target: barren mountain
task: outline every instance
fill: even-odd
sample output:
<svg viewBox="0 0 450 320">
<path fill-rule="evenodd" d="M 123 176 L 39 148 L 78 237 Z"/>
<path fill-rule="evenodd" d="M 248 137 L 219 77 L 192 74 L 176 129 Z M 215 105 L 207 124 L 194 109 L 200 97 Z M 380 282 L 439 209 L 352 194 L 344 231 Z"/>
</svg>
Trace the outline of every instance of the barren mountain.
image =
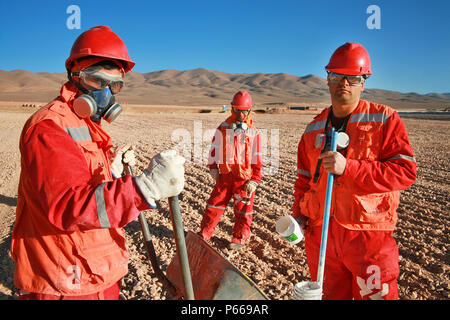
<svg viewBox="0 0 450 320">
<path fill-rule="evenodd" d="M 122 103 L 154 105 L 217 105 L 228 104 L 232 96 L 237 90 L 242 89 L 249 91 L 257 105 L 268 103 L 283 103 L 293 105 L 316 105 L 320 106 L 329 104 L 329 97 L 326 79 L 311 75 L 300 77 L 283 73 L 271 74 L 257 73 L 253 74 L 237 73 L 228 73 L 200 68 L 186 71 L 172 70 L 164 70 L 146 73 L 130 72 L 126 78 L 126 89 L 120 94 L 119 99 Z M 58 95 L 60 86 L 66 81 L 67 77 L 65 73 L 50 73 L 44 72 L 34 73 L 23 70 L 5 71 L 0 70 L 0 101 L 35 102 L 47 102 Z M 377 89 L 366 89 L 363 94 L 363 98 L 390 105 L 396 108 L 418 108 L 441 109 L 450 107 L 450 93 L 433 93 L 422 95 L 415 93 L 406 93 Z"/>
</svg>

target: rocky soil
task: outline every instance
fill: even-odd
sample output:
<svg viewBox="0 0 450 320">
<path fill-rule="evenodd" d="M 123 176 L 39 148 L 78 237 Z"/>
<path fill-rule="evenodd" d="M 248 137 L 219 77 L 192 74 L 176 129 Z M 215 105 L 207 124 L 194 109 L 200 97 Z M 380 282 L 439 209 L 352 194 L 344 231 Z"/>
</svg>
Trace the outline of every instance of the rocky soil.
<svg viewBox="0 0 450 320">
<path fill-rule="evenodd" d="M 291 213 L 296 164 L 296 149 L 302 133 L 313 114 L 255 114 L 254 119 L 258 128 L 267 130 L 265 161 L 265 176 L 257 191 L 255 202 L 251 237 L 246 248 L 238 252 L 227 250 L 234 219 L 231 204 L 221 219 L 210 244 L 247 275 L 272 299 L 292 299 L 293 285 L 297 282 L 309 279 L 303 242 L 295 246 L 290 246 L 275 232 L 275 221 L 280 217 Z M 448 121 L 409 118 L 403 116 L 418 163 L 418 179 L 411 188 L 402 192 L 398 224 L 394 234 L 400 250 L 400 266 L 399 291 L 400 299 L 428 299 L 445 300 L 450 298 L 449 257 L 450 161 L 448 131 L 450 127 Z M 116 144 L 132 143 L 135 147 L 138 162 L 134 170 L 137 175 L 143 170 L 153 155 L 170 147 L 176 147 L 190 159 L 186 166 L 186 184 L 180 200 L 185 229 L 197 232 L 205 205 L 214 184 L 208 173 L 204 154 L 208 152 L 211 131 L 227 116 L 219 113 L 197 114 L 124 114 L 113 124 L 104 124 Z M 0 110 L 0 299 L 17 299 L 18 292 L 13 283 L 14 264 L 9 255 L 9 248 L 17 201 L 17 186 L 20 172 L 19 135 L 30 111 Z M 160 300 L 170 297 L 156 277 L 147 259 L 139 224 L 136 220 L 125 227 L 128 247 L 131 256 L 128 275 L 123 279 L 122 293 L 124 298 Z M 167 201 L 161 201 L 159 210 L 145 211 L 153 236 L 153 241 L 164 272 L 174 256 L 175 246 Z"/>
</svg>

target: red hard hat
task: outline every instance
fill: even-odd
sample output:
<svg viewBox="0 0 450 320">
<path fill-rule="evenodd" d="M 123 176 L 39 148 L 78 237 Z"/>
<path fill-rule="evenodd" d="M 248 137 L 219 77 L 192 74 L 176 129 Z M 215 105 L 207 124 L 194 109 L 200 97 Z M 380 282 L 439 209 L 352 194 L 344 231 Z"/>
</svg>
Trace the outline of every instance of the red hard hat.
<svg viewBox="0 0 450 320">
<path fill-rule="evenodd" d="M 249 93 L 245 91 L 241 90 L 235 94 L 231 103 L 231 106 L 237 109 L 242 110 L 248 110 L 252 108 L 253 107 L 252 100 L 252 99 Z"/>
<path fill-rule="evenodd" d="M 353 75 L 371 75 L 371 64 L 369 55 L 367 51 L 361 44 L 355 43 L 346 43 L 338 48 L 332 55 L 328 64 L 325 68 L 328 71 L 342 74 Z"/>
<path fill-rule="evenodd" d="M 97 26 L 86 31 L 79 36 L 75 41 L 72 47 L 69 58 L 67 59 L 65 64 L 68 71 L 72 68 L 74 62 L 78 59 L 85 57 L 107 58 L 106 60 L 110 59 L 120 61 L 123 66 L 124 72 L 128 72 L 134 67 L 135 63 L 130 58 L 125 44 L 120 37 L 113 32 L 111 30 L 108 26 Z"/>
</svg>

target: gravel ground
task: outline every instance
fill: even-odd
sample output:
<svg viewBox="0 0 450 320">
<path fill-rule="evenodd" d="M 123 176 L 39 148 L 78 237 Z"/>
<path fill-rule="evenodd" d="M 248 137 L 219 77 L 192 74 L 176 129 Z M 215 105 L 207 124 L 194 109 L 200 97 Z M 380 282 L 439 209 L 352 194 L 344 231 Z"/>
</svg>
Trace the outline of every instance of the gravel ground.
<svg viewBox="0 0 450 320">
<path fill-rule="evenodd" d="M 254 218 L 251 237 L 245 249 L 238 252 L 227 250 L 234 219 L 231 203 L 222 218 L 211 241 L 212 246 L 247 275 L 272 299 L 283 300 L 292 298 L 293 285 L 297 282 L 309 279 L 303 242 L 295 246 L 288 245 L 275 231 L 275 223 L 278 218 L 291 213 L 295 175 L 297 146 L 303 131 L 313 116 L 299 114 L 254 114 L 255 125 L 261 129 L 267 129 L 267 147 L 264 159 L 265 175 L 255 197 Z M 402 192 L 398 223 L 394 235 L 400 251 L 399 299 L 425 299 L 444 300 L 449 299 L 449 235 L 448 231 L 450 191 L 448 121 L 429 119 L 424 115 L 419 119 L 403 116 L 418 163 L 418 178 L 412 187 Z M 132 143 L 135 147 L 138 163 L 134 170 L 137 175 L 144 169 L 153 155 L 172 146 L 184 151 L 187 157 L 193 156 L 186 166 L 186 184 L 180 200 L 185 230 L 198 231 L 203 211 L 214 184 L 207 171 L 205 156 L 209 147 L 211 130 L 226 118 L 226 114 L 161 114 L 122 114 L 114 124 L 104 124 L 115 144 Z M 9 255 L 11 232 L 14 222 L 17 199 L 17 188 L 20 170 L 19 137 L 22 127 L 31 112 L 0 111 L 0 299 L 17 299 L 18 290 L 13 283 L 14 264 Z M 156 277 L 147 259 L 139 224 L 136 220 L 125 227 L 128 248 L 130 253 L 129 273 L 123 279 L 122 294 L 125 299 L 140 299 L 163 300 L 171 298 Z M 167 201 L 161 201 L 159 210 L 145 211 L 153 236 L 153 240 L 163 271 L 167 268 L 174 255 L 175 245 Z"/>
</svg>

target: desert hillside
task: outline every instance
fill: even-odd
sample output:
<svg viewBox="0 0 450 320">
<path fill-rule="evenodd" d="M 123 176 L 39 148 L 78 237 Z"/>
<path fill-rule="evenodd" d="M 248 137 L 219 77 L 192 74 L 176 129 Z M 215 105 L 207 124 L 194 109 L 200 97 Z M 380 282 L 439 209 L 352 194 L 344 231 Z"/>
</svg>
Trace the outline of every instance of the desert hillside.
<svg viewBox="0 0 450 320">
<path fill-rule="evenodd" d="M 120 94 L 119 98 L 122 103 L 150 105 L 210 106 L 228 104 L 235 91 L 242 89 L 250 92 L 256 105 L 279 103 L 297 106 L 305 105 L 322 107 L 329 105 L 329 96 L 326 79 L 312 75 L 300 77 L 283 73 L 271 74 L 257 73 L 253 74 L 237 73 L 228 73 L 200 68 L 192 70 L 183 71 L 175 70 L 165 70 L 146 73 L 129 72 L 126 79 L 126 89 Z M 42 72 L 34 73 L 23 70 L 6 71 L 0 70 L 0 101 L 27 102 L 46 102 L 59 95 L 59 89 L 67 78 L 66 73 L 50 73 Z M 376 89 L 366 89 L 361 98 L 403 109 L 442 109 L 450 107 L 450 93 L 421 95 L 416 93 L 405 93 Z"/>
</svg>

